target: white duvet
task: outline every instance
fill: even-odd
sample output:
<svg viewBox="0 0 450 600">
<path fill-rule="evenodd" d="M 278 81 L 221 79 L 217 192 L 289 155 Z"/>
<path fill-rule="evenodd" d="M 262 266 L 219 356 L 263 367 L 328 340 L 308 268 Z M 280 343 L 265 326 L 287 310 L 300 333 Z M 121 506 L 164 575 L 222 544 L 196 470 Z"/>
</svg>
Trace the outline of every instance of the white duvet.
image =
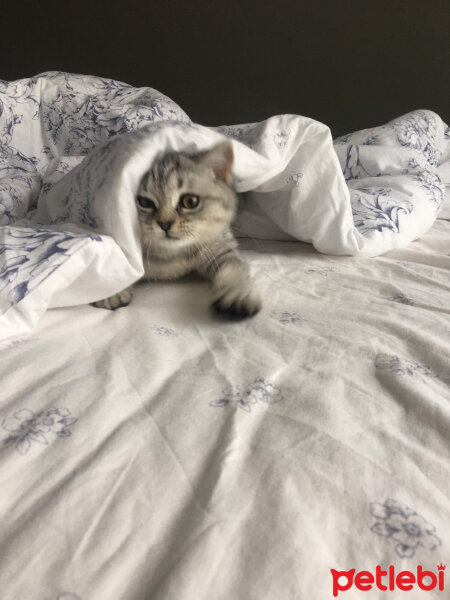
<svg viewBox="0 0 450 600">
<path fill-rule="evenodd" d="M 450 548 L 450 453 L 449 222 L 439 219 L 427 234 L 407 247 L 373 259 L 321 255 L 306 243 L 244 240 L 242 251 L 264 300 L 263 312 L 243 323 L 219 323 L 208 311 L 208 291 L 205 281 L 138 284 L 133 302 L 125 309 L 112 312 L 85 306 L 48 310 L 30 335 L 0 352 L 0 597 L 9 600 L 333 600 L 331 569 L 375 572 L 377 566 L 416 573 L 419 565 L 437 575 L 437 565 L 447 564 Z M 450 588 L 447 571 L 444 592 L 414 588 L 411 592 L 349 589 L 338 594 L 338 600 L 402 600 L 444 600 Z"/>
<path fill-rule="evenodd" d="M 302 117 L 278 116 L 261 124 L 211 129 L 193 125 L 178 107 L 151 89 L 138 90 L 109 80 L 50 74 L 1 86 L 0 206 L 2 211 L 0 326 L 5 346 L 0 352 L 0 600 L 332 600 L 333 570 L 375 573 L 377 568 L 417 573 L 419 566 L 445 581 L 444 591 L 412 589 L 413 600 L 439 600 L 449 594 L 448 574 L 437 569 L 447 562 L 450 546 L 450 374 L 450 221 L 435 218 L 448 163 L 443 124 L 435 114 L 420 110 L 385 126 L 336 140 L 333 150 L 327 127 Z M 142 271 L 131 192 L 154 154 L 171 147 L 192 150 L 213 144 L 222 134 L 235 139 L 237 187 L 247 194 L 235 228 L 253 239 L 241 239 L 242 251 L 265 303 L 256 318 L 238 323 L 218 321 L 209 312 L 207 283 L 197 280 L 138 284 L 132 304 L 118 311 L 99 310 L 85 304 L 139 277 Z M 374 585 L 365 595 L 372 600 L 400 600 L 406 594 L 397 588 L 385 592 Z M 337 599 L 360 600 L 365 594 L 352 585 Z M 278 239 L 302 238 L 313 245 Z"/>
<path fill-rule="evenodd" d="M 175 103 L 151 88 L 136 89 L 116 81 L 62 73 L 46 73 L 35 78 L 0 84 L 0 341 L 6 342 L 32 329 L 47 308 L 85 304 L 114 294 L 140 278 L 143 272 L 134 199 L 139 181 L 156 156 L 169 150 L 195 151 L 205 149 L 224 137 L 232 138 L 236 157 L 234 175 L 236 189 L 244 194 L 243 205 L 236 224 L 236 235 L 280 240 L 293 238 L 312 243 L 319 252 L 338 255 L 371 256 L 404 246 L 424 233 L 433 224 L 444 197 L 444 186 L 439 174 L 448 170 L 448 129 L 438 115 L 426 110 L 410 113 L 384 126 L 345 136 L 333 143 L 327 126 L 307 118 L 291 115 L 273 117 L 261 123 L 212 128 L 195 125 Z"/>
</svg>

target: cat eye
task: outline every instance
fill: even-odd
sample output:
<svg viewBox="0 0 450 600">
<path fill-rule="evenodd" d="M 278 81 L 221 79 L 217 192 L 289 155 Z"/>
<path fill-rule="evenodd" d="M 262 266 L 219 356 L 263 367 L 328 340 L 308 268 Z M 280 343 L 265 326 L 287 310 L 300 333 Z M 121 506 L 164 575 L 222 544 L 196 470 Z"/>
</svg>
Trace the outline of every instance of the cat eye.
<svg viewBox="0 0 450 600">
<path fill-rule="evenodd" d="M 183 194 L 180 198 L 179 202 L 180 206 L 188 210 L 196 208 L 199 204 L 200 200 L 199 196 L 198 196 L 194 194 Z"/>
<path fill-rule="evenodd" d="M 143 208 L 152 209 L 156 209 L 156 206 L 154 202 L 150 199 L 146 197 L 142 196 L 138 196 L 137 199 L 139 205 Z"/>
</svg>

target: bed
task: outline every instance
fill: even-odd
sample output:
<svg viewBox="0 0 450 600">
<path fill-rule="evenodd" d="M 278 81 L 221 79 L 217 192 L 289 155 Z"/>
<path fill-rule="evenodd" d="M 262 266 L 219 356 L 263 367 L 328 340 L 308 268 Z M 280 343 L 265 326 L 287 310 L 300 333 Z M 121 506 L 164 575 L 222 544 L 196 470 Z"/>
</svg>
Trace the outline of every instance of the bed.
<svg viewBox="0 0 450 600">
<path fill-rule="evenodd" d="M 450 354 L 450 217 L 447 198 L 432 226 L 415 241 L 372 258 L 319 253 L 309 242 L 245 237 L 239 242 L 263 301 L 263 310 L 255 318 L 241 322 L 218 321 L 210 312 L 207 283 L 192 277 L 176 282 L 138 283 L 132 304 L 116 311 L 99 310 L 85 304 L 43 310 L 30 332 L 9 340 L 0 351 L 0 467 L 1 493 L 0 586 L 3 600 L 54 600 L 209 600 L 361 598 L 361 590 L 371 589 L 370 598 L 401 597 L 407 579 L 394 579 L 400 571 L 413 573 L 414 598 L 442 598 L 447 588 L 444 568 L 450 544 L 449 514 Z M 387 572 L 377 580 L 376 567 Z M 390 595 L 381 590 L 391 584 Z"/>
</svg>

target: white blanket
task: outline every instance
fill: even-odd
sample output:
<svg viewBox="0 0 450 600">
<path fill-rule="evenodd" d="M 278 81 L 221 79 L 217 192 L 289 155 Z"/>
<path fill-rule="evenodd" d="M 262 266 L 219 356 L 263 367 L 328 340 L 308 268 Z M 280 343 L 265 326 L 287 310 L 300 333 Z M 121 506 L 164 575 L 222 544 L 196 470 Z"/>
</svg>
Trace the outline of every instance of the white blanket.
<svg viewBox="0 0 450 600">
<path fill-rule="evenodd" d="M 82 306 L 47 311 L 30 335 L 0 352 L 0 600 L 334 600 L 331 569 L 375 572 L 376 566 L 415 573 L 419 565 L 437 575 L 437 564 L 447 564 L 445 590 L 382 591 L 375 586 L 366 594 L 354 587 L 339 593 L 336 600 L 443 600 L 449 597 L 450 508 L 449 435 L 450 427 L 449 248 L 450 222 L 438 219 L 428 233 L 407 247 L 370 260 L 322 255 L 306 244 L 244 239 L 242 251 L 265 302 L 256 318 L 238 323 L 219 322 L 209 313 L 207 284 L 200 281 L 155 282 L 138 285 L 131 306 L 114 312 Z"/>
<path fill-rule="evenodd" d="M 111 80 L 61 73 L 46 73 L 35 78 L 0 84 L 0 219 L 0 341 L 9 340 L 30 330 L 47 308 L 89 303 L 117 292 L 142 277 L 143 271 L 134 198 L 141 177 L 156 157 L 169 150 L 196 152 L 209 147 L 225 136 L 233 139 L 235 154 L 234 180 L 237 191 L 245 194 L 243 207 L 236 224 L 236 235 L 280 239 L 297 239 L 310 242 L 322 253 L 373 256 L 404 245 L 423 234 L 432 225 L 444 197 L 444 187 L 436 170 L 448 164 L 448 129 L 437 114 L 419 110 L 381 127 L 352 134 L 333 143 L 327 126 L 307 118 L 293 115 L 275 116 L 261 123 L 214 128 L 195 125 L 175 103 L 151 88 L 138 89 Z"/>
</svg>

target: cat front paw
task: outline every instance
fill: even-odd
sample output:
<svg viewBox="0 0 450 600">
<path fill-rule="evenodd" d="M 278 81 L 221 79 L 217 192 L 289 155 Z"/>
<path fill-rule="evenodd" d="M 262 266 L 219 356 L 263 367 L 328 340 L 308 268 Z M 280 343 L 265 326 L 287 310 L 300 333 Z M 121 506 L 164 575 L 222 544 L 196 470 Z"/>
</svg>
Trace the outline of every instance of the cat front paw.
<svg viewBox="0 0 450 600">
<path fill-rule="evenodd" d="M 250 318 L 257 314 L 261 308 L 261 301 L 257 293 L 252 290 L 231 289 L 213 302 L 212 307 L 216 312 L 222 316 L 234 319 L 241 319 Z"/>
<path fill-rule="evenodd" d="M 93 307 L 102 308 L 110 310 L 115 310 L 120 307 L 127 306 L 131 301 L 133 293 L 131 287 L 130 287 L 108 298 L 92 303 Z"/>
</svg>

